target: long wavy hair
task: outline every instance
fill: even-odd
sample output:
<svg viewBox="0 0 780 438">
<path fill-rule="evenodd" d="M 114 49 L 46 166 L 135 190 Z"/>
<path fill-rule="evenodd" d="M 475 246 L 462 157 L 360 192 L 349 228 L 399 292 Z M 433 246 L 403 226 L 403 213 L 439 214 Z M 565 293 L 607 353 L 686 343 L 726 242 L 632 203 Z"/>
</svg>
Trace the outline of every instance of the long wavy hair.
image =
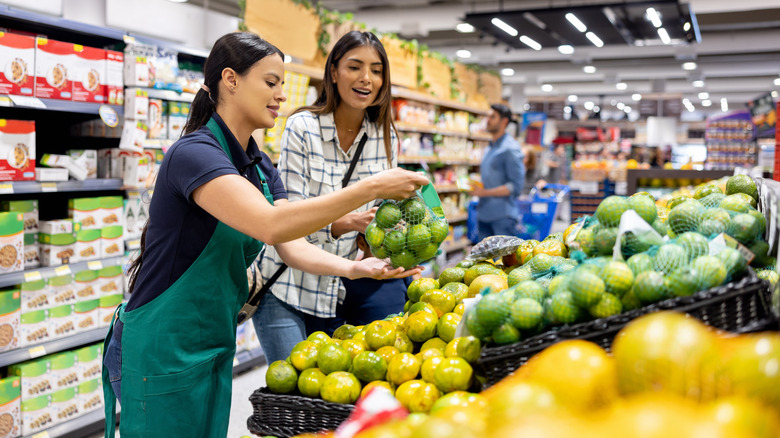
<svg viewBox="0 0 780 438">
<path fill-rule="evenodd" d="M 358 47 L 368 46 L 374 49 L 379 56 L 382 64 L 382 74 L 383 82 L 375 101 L 366 111 L 370 121 L 376 124 L 382 130 L 388 165 L 392 167 L 391 155 L 392 156 L 391 130 L 396 130 L 392 119 L 391 94 L 391 84 L 389 62 L 385 49 L 380 40 L 372 32 L 351 31 L 340 38 L 331 51 L 326 60 L 322 90 L 317 99 L 312 105 L 296 109 L 293 114 L 303 111 L 309 111 L 314 114 L 321 115 L 335 112 L 341 100 L 337 87 L 333 80 L 332 70 L 336 68 L 346 53 Z"/>
</svg>

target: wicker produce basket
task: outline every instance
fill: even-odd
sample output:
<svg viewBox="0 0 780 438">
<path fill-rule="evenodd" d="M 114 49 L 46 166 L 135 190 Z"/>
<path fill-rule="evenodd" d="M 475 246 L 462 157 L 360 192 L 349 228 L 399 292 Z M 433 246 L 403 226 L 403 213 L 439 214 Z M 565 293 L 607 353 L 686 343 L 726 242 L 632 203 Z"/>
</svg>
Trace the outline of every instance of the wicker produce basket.
<svg viewBox="0 0 780 438">
<path fill-rule="evenodd" d="M 288 438 L 299 434 L 316 432 L 324 430 L 335 430 L 350 414 L 354 408 L 354 405 L 327 402 L 320 399 L 311 398 L 300 395 L 280 394 L 274 394 L 266 387 L 256 390 L 249 399 L 254 409 L 253 415 L 247 420 L 247 427 L 251 433 L 261 436 L 269 435 L 281 438 Z"/>
</svg>

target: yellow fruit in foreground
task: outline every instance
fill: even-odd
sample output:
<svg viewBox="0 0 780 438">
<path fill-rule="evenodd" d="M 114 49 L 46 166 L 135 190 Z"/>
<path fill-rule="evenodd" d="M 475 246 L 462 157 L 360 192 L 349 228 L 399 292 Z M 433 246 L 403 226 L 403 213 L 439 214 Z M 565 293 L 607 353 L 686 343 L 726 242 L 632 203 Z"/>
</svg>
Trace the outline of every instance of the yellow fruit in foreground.
<svg viewBox="0 0 780 438">
<path fill-rule="evenodd" d="M 418 412 L 427 413 L 431 408 L 441 394 L 435 385 L 431 383 L 424 382 L 422 385 L 415 390 L 409 404 L 409 408 L 410 412 Z"/>
<path fill-rule="evenodd" d="M 411 353 L 400 353 L 393 358 L 388 365 L 387 370 L 387 380 L 395 385 L 399 385 L 410 380 L 416 379 L 419 373 L 421 364 L 419 360 Z"/>
<path fill-rule="evenodd" d="M 469 291 L 468 295 L 470 298 L 475 296 L 481 292 L 485 288 L 490 288 L 491 293 L 495 293 L 508 288 L 507 278 L 497 274 L 486 274 L 475 278 L 469 286 Z"/>
<path fill-rule="evenodd" d="M 370 349 L 375 351 L 385 346 L 391 346 L 394 344 L 396 331 L 396 325 L 389 321 L 377 320 L 379 321 L 374 321 L 367 325 L 365 331 L 365 342 Z"/>
<path fill-rule="evenodd" d="M 377 350 L 376 349 L 376 353 L 383 357 L 388 364 L 393 357 L 400 352 L 396 347 L 392 346 L 386 346 L 381 348 Z"/>
<path fill-rule="evenodd" d="M 323 400 L 336 403 L 349 404 L 354 403 L 359 397 L 361 390 L 361 385 L 357 378 L 349 372 L 337 371 L 328 375 L 324 381 L 321 388 L 320 395 Z"/>
<path fill-rule="evenodd" d="M 421 388 L 426 382 L 419 380 L 408 380 L 398 386 L 395 392 L 395 396 L 401 404 L 403 406 L 407 409 L 409 409 L 409 405 L 417 389 Z"/>
<path fill-rule="evenodd" d="M 741 397 L 728 397 L 716 401 L 705 408 L 704 413 L 707 420 L 716 422 L 725 432 L 727 437 L 739 436 L 750 436 L 756 438 L 775 438 L 780 436 L 780 421 L 776 412 L 754 400 Z"/>
<path fill-rule="evenodd" d="M 383 381 L 372 381 L 364 386 L 361 392 L 360 397 L 365 397 L 371 390 L 375 388 L 379 388 L 382 390 L 386 390 L 390 395 L 394 395 L 394 391 L 392 386 L 389 382 Z"/>
</svg>

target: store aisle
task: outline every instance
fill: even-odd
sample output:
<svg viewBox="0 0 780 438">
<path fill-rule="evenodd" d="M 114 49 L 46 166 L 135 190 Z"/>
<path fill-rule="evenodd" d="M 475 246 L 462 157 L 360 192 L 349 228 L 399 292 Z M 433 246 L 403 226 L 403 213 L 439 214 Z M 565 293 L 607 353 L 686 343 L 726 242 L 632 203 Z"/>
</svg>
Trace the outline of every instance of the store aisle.
<svg viewBox="0 0 780 438">
<path fill-rule="evenodd" d="M 258 388 L 265 385 L 265 375 L 267 368 L 267 364 L 244 373 L 234 378 L 230 421 L 227 438 L 239 438 L 243 436 L 254 436 L 247 430 L 247 419 L 251 416 L 253 411 L 252 406 L 248 399 L 251 394 Z"/>
</svg>

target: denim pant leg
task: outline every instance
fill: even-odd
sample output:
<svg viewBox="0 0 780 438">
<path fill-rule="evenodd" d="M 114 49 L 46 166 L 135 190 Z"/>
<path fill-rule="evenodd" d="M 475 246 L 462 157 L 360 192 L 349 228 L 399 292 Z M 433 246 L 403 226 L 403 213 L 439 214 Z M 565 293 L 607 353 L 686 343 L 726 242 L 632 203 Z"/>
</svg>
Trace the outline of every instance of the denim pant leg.
<svg viewBox="0 0 780 438">
<path fill-rule="evenodd" d="M 267 360 L 269 364 L 278 360 L 284 360 L 290 353 L 293 347 L 299 342 L 306 339 L 305 332 L 305 323 L 302 314 L 280 300 L 269 292 L 262 299 L 256 312 L 252 317 L 254 326 Z"/>
<path fill-rule="evenodd" d="M 117 319 L 114 326 L 111 338 L 105 355 L 104 364 L 108 371 L 110 383 L 117 399 L 121 401 L 121 339 L 123 327 L 123 323 Z"/>
<path fill-rule="evenodd" d="M 491 223 L 493 235 L 498 235 L 517 236 L 517 220 L 513 218 L 503 218 L 505 219 L 500 219 Z"/>
<path fill-rule="evenodd" d="M 484 239 L 493 235 L 494 235 L 492 225 L 492 223 L 479 221 L 478 224 L 478 242 L 480 242 Z"/>
</svg>

